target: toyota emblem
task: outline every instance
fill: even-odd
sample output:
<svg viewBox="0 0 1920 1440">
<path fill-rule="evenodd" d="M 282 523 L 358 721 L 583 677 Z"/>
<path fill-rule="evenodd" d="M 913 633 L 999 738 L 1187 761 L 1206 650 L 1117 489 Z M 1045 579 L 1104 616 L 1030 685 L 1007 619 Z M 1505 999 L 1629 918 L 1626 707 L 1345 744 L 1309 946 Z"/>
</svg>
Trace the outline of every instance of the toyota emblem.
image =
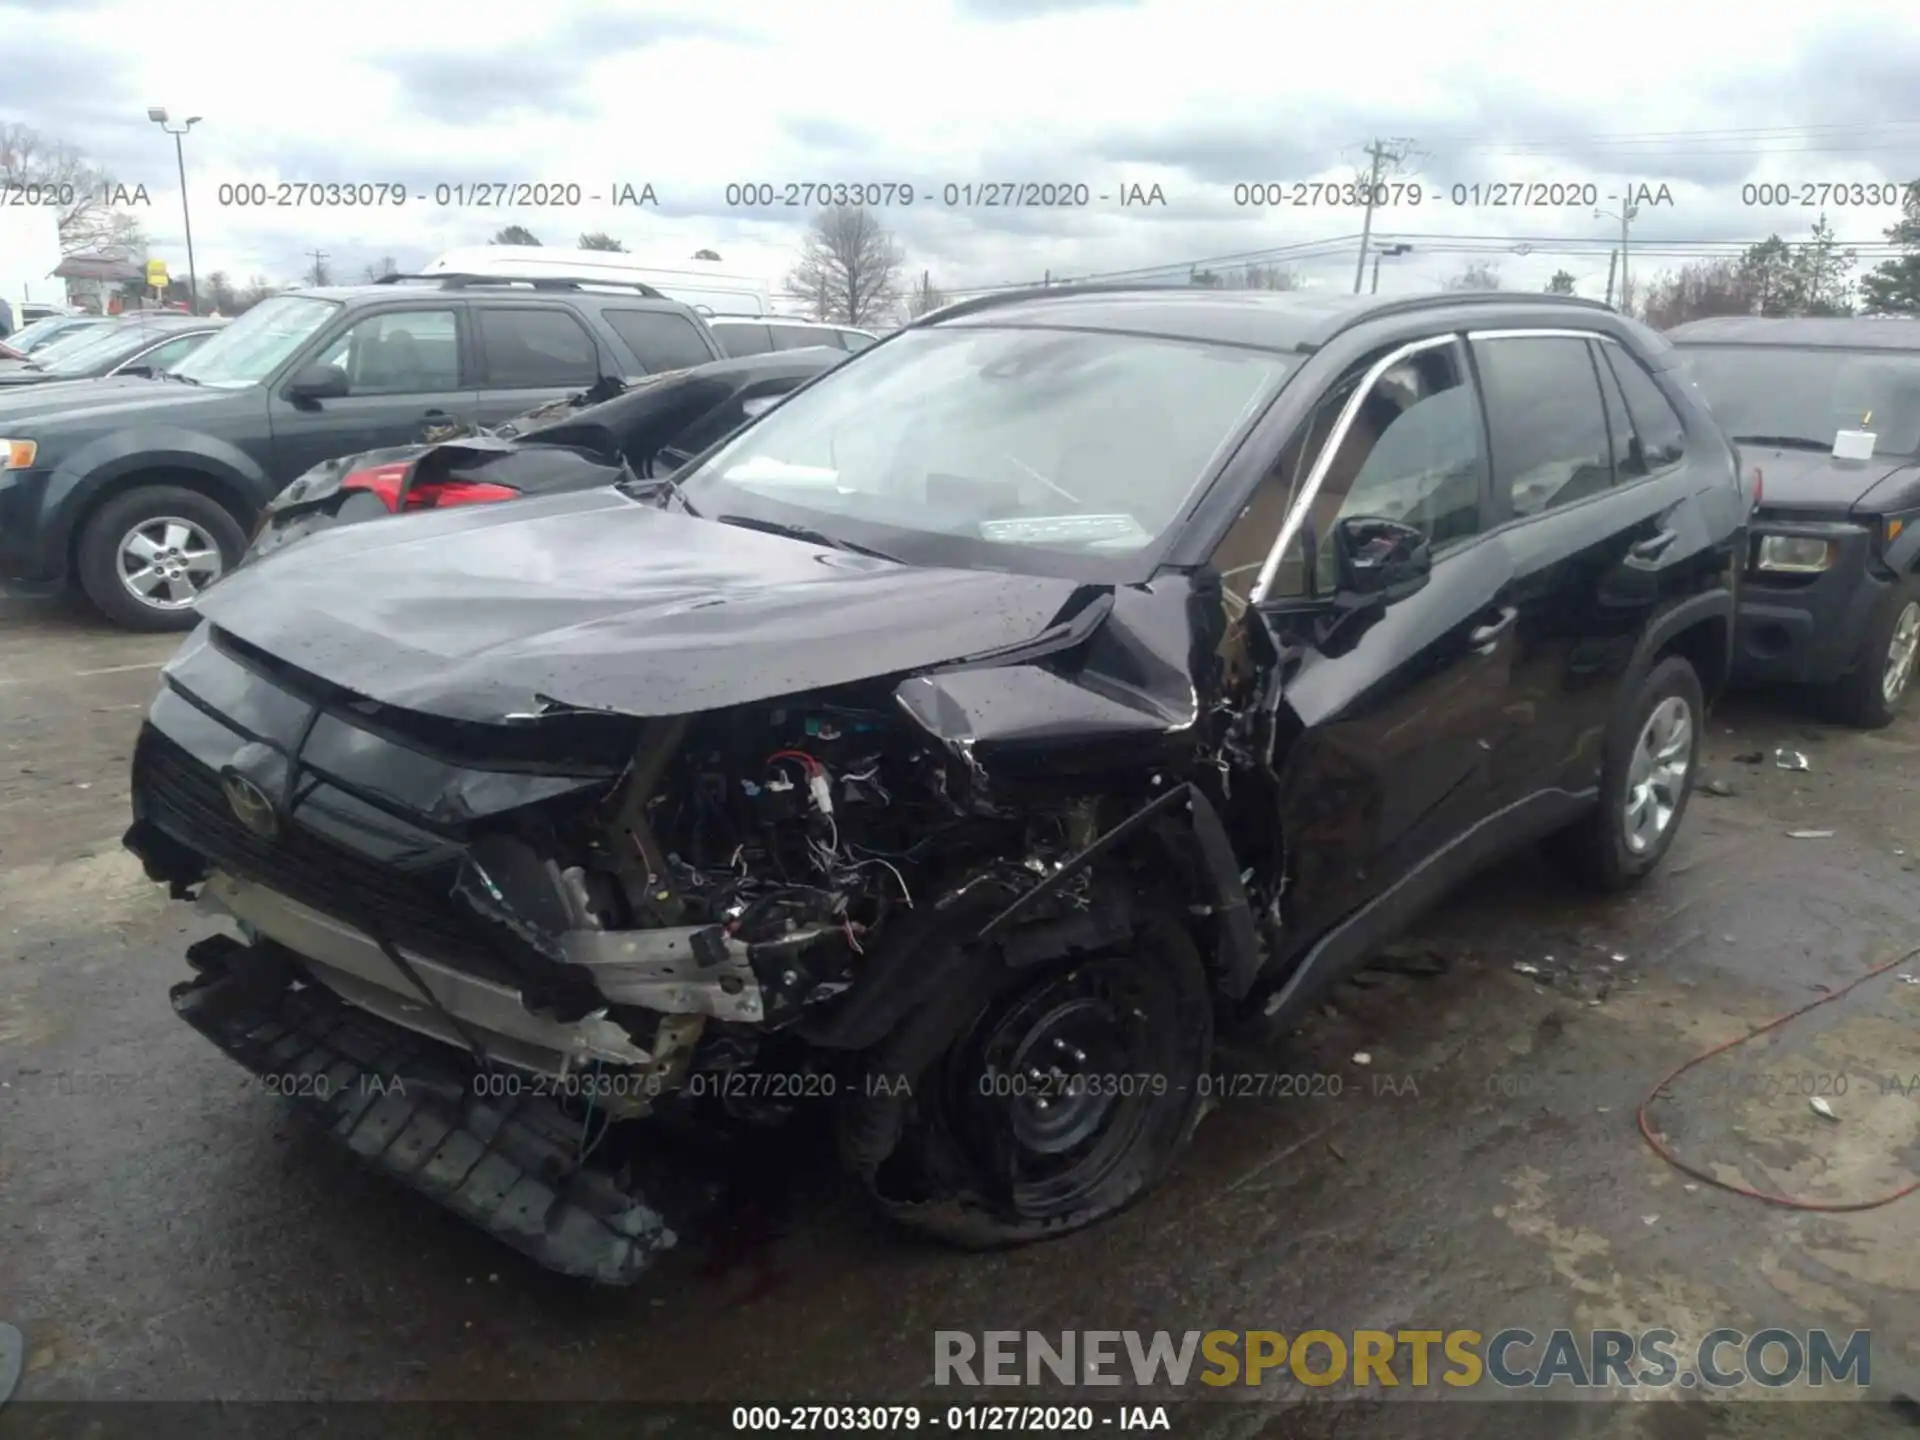
<svg viewBox="0 0 1920 1440">
<path fill-rule="evenodd" d="M 236 819 L 249 831 L 263 839 L 275 839 L 279 830 L 279 817 L 273 800 L 258 784 L 230 768 L 221 777 L 222 791 Z"/>
</svg>

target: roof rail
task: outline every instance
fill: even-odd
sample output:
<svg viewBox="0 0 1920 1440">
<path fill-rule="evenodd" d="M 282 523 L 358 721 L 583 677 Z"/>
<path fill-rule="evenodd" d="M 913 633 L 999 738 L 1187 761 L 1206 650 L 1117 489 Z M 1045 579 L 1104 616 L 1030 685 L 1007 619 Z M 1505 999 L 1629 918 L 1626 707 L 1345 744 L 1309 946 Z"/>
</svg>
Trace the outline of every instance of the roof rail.
<svg viewBox="0 0 1920 1440">
<path fill-rule="evenodd" d="M 653 286 L 637 281 L 601 277 L 535 276 L 491 275 L 461 272 L 444 272 L 431 274 L 387 274 L 377 278 L 375 284 L 393 284 L 405 281 L 435 281 L 450 289 L 472 286 L 525 284 L 536 289 L 578 290 L 588 286 L 605 286 L 636 291 L 645 298 L 668 299 L 664 294 Z"/>
<path fill-rule="evenodd" d="M 912 320 L 906 328 L 913 328 L 941 319 L 951 319 L 1001 305 L 1043 296 L 1138 293 L 1157 290 L 1186 291 L 1193 287 L 1177 283 L 1172 284 L 1097 282 L 1079 282 L 1048 285 L 1038 285 L 977 296 L 947 305 Z"/>
</svg>

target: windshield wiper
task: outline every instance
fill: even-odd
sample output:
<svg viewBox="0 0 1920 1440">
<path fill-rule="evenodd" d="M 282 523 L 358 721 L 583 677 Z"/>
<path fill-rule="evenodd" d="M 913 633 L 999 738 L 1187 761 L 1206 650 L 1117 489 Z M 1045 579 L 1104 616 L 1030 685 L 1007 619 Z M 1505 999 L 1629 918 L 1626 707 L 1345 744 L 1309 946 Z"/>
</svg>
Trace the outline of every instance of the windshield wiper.
<svg viewBox="0 0 1920 1440">
<path fill-rule="evenodd" d="M 721 523 L 747 528 L 900 564 L 898 558 L 881 551 L 840 538 L 809 527 L 738 515 L 721 515 L 716 519 Z"/>
<path fill-rule="evenodd" d="M 1739 444 L 1760 445 L 1787 448 L 1827 451 L 1831 449 L 1831 442 L 1811 439 L 1807 437 L 1779 435 L 1736 435 L 1732 438 Z"/>
<path fill-rule="evenodd" d="M 154 373 L 151 378 L 175 380 L 198 387 L 201 382 L 176 372 L 162 370 Z"/>
</svg>

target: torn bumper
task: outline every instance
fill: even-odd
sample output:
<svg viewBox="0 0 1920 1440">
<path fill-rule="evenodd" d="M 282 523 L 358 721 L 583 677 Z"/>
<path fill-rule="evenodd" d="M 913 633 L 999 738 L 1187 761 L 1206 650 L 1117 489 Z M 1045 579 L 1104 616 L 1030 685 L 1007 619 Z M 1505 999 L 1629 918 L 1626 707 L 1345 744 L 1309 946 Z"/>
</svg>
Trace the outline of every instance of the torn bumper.
<svg viewBox="0 0 1920 1440">
<path fill-rule="evenodd" d="M 221 936 L 189 952 L 201 974 L 171 991 L 175 1011 L 221 1050 L 319 1119 L 337 1141 L 377 1170 L 399 1180 L 552 1271 L 605 1285 L 629 1285 L 679 1240 L 663 1211 L 601 1172 L 577 1164 L 582 1125 L 544 1096 L 476 1097 L 460 1053 L 345 1002 L 320 986 L 294 984 L 292 971 L 258 950 Z"/>
</svg>

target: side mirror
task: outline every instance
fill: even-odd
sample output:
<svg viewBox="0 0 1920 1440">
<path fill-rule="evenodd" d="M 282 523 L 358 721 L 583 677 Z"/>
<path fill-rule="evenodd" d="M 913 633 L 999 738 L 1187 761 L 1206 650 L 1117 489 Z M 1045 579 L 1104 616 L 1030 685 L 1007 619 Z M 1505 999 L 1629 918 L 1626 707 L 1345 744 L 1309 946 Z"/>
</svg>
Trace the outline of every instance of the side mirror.
<svg viewBox="0 0 1920 1440">
<path fill-rule="evenodd" d="M 1369 516 L 1353 516 L 1338 521 L 1333 530 L 1332 541 L 1336 558 L 1338 591 L 1348 595 L 1393 600 L 1424 585 L 1431 572 L 1430 542 L 1421 530 L 1391 519 Z"/>
<path fill-rule="evenodd" d="M 303 368 L 294 375 L 285 390 L 286 397 L 296 402 L 315 402 L 326 399 L 346 397 L 351 387 L 345 373 L 337 365 L 313 364 Z"/>
</svg>

